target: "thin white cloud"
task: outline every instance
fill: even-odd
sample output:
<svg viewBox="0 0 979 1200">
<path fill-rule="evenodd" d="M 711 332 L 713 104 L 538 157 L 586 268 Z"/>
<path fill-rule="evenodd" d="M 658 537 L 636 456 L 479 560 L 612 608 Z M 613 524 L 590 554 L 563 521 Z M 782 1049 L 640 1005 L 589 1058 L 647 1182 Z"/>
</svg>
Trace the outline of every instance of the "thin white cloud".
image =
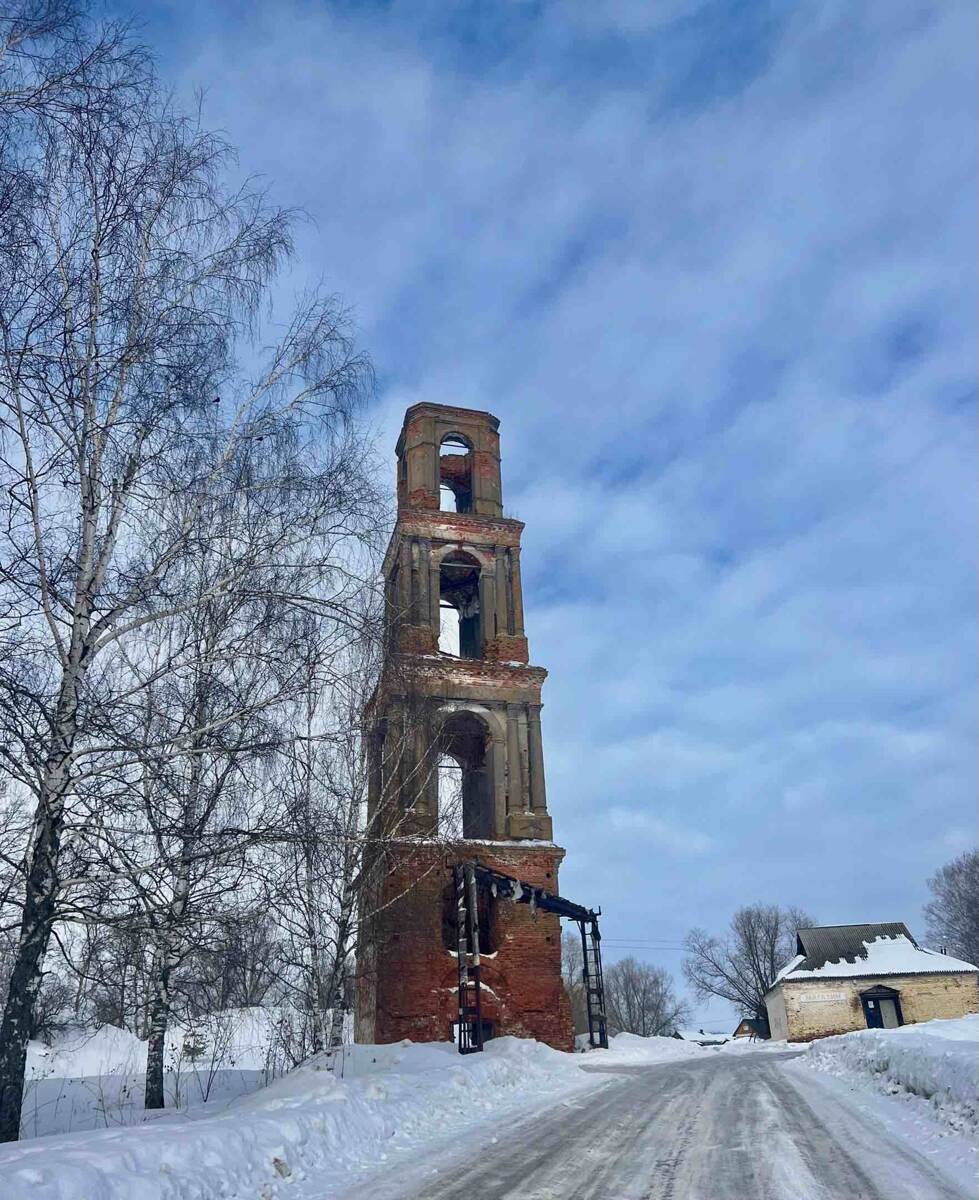
<svg viewBox="0 0 979 1200">
<path fill-rule="evenodd" d="M 613 807 L 608 814 L 608 819 L 614 831 L 639 843 L 645 848 L 651 845 L 672 854 L 695 856 L 707 853 L 715 844 L 710 837 L 699 830 L 671 824 L 644 810 Z"/>
</svg>

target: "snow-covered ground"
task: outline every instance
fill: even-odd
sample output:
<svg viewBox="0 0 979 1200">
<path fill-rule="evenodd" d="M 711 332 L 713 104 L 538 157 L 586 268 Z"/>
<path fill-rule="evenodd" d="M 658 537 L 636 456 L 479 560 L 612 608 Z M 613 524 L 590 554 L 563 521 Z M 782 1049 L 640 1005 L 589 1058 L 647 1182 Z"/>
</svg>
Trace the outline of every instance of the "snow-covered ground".
<svg viewBox="0 0 979 1200">
<path fill-rule="evenodd" d="M 70 1028 L 49 1045 L 38 1042 L 29 1043 L 21 1134 L 24 1138 L 132 1124 L 142 1120 L 147 1043 L 124 1029 L 106 1025 L 99 1029 Z M 165 1057 L 165 1091 L 167 1107 L 185 1110 L 204 1104 L 221 1107 L 234 1098 L 256 1091 L 285 1072 L 291 1064 L 283 1053 L 284 1027 L 293 1016 L 286 1010 L 253 1008 L 225 1011 L 201 1020 L 192 1027 L 174 1027 L 168 1036 Z"/>
<path fill-rule="evenodd" d="M 923 1110 L 953 1130 L 975 1134 L 977 1125 L 977 1089 L 979 1085 L 979 1015 L 953 1020 L 939 1020 L 887 1030 L 868 1029 L 819 1040 L 811 1045 L 806 1056 L 798 1061 L 803 1067 L 838 1077 L 854 1087 L 868 1088 L 894 1097 Z"/>
<path fill-rule="evenodd" d="M 0 1149 L 0 1196 L 15 1200 L 178 1200 L 242 1194 L 272 1197 L 288 1180 L 290 1197 L 299 1197 L 301 1181 L 313 1178 L 319 1195 L 329 1182 L 375 1168 L 390 1156 L 441 1146 L 494 1112 L 552 1104 L 566 1094 L 601 1086 L 603 1077 L 580 1067 L 636 1065 L 702 1057 L 709 1051 L 674 1039 L 618 1035 L 608 1050 L 582 1055 L 563 1054 L 533 1041 L 507 1038 L 492 1041 L 481 1055 L 460 1057 L 452 1044 L 348 1046 L 333 1071 L 316 1059 L 252 1095 L 224 1096 L 224 1102 L 158 1114 L 134 1128 L 96 1129 L 94 1125 L 121 1125 L 141 1118 L 137 1097 L 117 1104 L 107 1120 L 87 1118 L 86 1133 L 38 1138 Z M 52 1090 L 63 1080 L 55 1072 L 68 1066 L 82 1077 L 103 1079 L 103 1092 L 134 1087 L 125 1069 L 139 1062 L 144 1045 L 120 1030 L 104 1030 L 77 1044 L 63 1044 L 40 1058 Z M 261 1076 L 265 1031 L 244 1020 L 231 1047 L 236 1068 L 251 1076 Z"/>
<path fill-rule="evenodd" d="M 589 1050 L 587 1061 L 589 1067 L 605 1065 L 617 1066 L 650 1064 L 691 1059 L 701 1059 L 710 1051 L 694 1043 L 663 1036 L 643 1037 L 629 1033 L 622 1033 L 610 1038 L 609 1050 Z"/>
<path fill-rule="evenodd" d="M 503 1038 L 489 1043 L 484 1054 L 460 1057 L 452 1044 L 347 1047 L 342 1080 L 316 1059 L 257 1093 L 231 1102 L 221 1111 L 194 1110 L 182 1116 L 161 1116 L 135 1127 L 34 1139 L 0 1149 L 0 1196 L 7 1200 L 200 1200 L 221 1196 L 271 1197 L 286 1194 L 298 1200 L 304 1180 L 311 1180 L 311 1195 L 329 1195 L 331 1184 L 376 1167 L 390 1156 L 442 1143 L 497 1112 L 510 1121 L 512 1111 L 529 1102 L 551 1104 L 567 1093 L 596 1086 L 601 1077 L 578 1070 L 585 1056 L 563 1054 L 530 1040 Z"/>
<path fill-rule="evenodd" d="M 599 1096 L 611 1115 L 610 1129 L 648 1119 L 648 1099 L 637 1113 L 628 1108 L 633 1086 L 649 1097 L 683 1095 L 707 1149 L 738 1133 L 725 1119 L 713 1126 L 710 1105 L 698 1110 L 702 1069 L 710 1071 L 714 1096 L 754 1088 L 760 1104 L 780 1078 L 790 1081 L 840 1147 L 875 1178 L 901 1179 L 894 1154 L 906 1156 L 914 1179 L 922 1179 L 922 1155 L 963 1190 L 974 1172 L 976 1152 L 962 1130 L 975 1121 L 975 1068 L 979 1017 L 885 1031 L 864 1031 L 818 1042 L 793 1061 L 779 1062 L 779 1054 L 797 1054 L 806 1047 L 744 1042 L 709 1049 L 671 1038 L 614 1037 L 609 1050 L 570 1055 L 528 1040 L 504 1038 L 489 1042 L 483 1054 L 460 1057 L 452 1044 L 347 1047 L 336 1070 L 316 1059 L 252 1094 L 154 1115 L 134 1125 L 28 1139 L 0 1149 L 0 1197 L 9 1200 L 215 1200 L 219 1197 L 255 1200 L 321 1200 L 340 1193 L 358 1196 L 382 1174 L 386 1195 L 400 1195 L 400 1178 L 427 1179 L 452 1166 L 468 1146 L 489 1162 L 499 1141 L 501 1154 L 533 1113 L 577 1112 L 588 1123 Z M 126 1045 L 119 1032 L 105 1031 L 85 1050 L 46 1056 L 49 1069 L 64 1061 L 90 1070 Z M 672 1098 L 655 1120 L 666 1161 L 675 1151 L 694 1164 L 698 1150 L 663 1126 Z M 774 1106 L 771 1119 L 784 1123 L 792 1116 L 791 1105 Z M 793 1126 L 777 1130 L 791 1159 Z M 822 1144 L 816 1131 L 811 1149 L 822 1146 L 832 1170 L 833 1143 Z M 658 1064 L 664 1074 L 636 1073 L 635 1068 Z M 532 1138 L 520 1152 L 534 1158 Z M 563 1117 L 551 1131 L 560 1140 Z"/>
<path fill-rule="evenodd" d="M 763 1040 L 752 1040 L 748 1038 L 740 1038 L 731 1040 L 723 1045 L 714 1048 L 716 1053 L 727 1054 L 763 1053 L 769 1055 L 799 1055 L 807 1050 L 809 1043 L 789 1043 L 785 1041 Z"/>
<path fill-rule="evenodd" d="M 21 1135 L 25 1138 L 136 1124 L 144 1120 L 146 1042 L 120 1027 L 106 1026 L 99 1029 L 70 1028 L 50 1045 L 32 1041 L 29 1046 Z M 256 1008 L 226 1011 L 204 1019 L 192 1029 L 175 1028 L 169 1033 L 165 1058 L 165 1089 L 167 1109 L 188 1113 L 206 1104 L 213 1112 L 240 1097 L 256 1092 L 289 1070 L 282 1051 L 279 1023 L 290 1014 Z M 701 1049 L 669 1038 L 644 1039 L 622 1034 L 612 1040 L 611 1050 L 596 1054 L 595 1061 L 608 1054 L 619 1064 L 665 1061 L 700 1053 Z"/>
</svg>

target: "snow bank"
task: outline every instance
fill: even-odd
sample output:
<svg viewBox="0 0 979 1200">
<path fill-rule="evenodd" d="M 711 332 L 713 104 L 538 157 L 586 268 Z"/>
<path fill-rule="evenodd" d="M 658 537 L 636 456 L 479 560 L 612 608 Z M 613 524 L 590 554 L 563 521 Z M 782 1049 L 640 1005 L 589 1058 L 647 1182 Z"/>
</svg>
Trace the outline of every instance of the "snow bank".
<svg viewBox="0 0 979 1200">
<path fill-rule="evenodd" d="M 142 1121 L 147 1043 L 124 1029 L 108 1026 L 97 1029 L 76 1027 L 66 1030 L 50 1044 L 29 1042 L 20 1137 L 24 1138 L 133 1124 Z M 168 1033 L 164 1062 L 164 1089 L 167 1107 L 185 1112 L 201 1105 L 222 1106 L 236 1098 L 256 1091 L 291 1069 L 294 1061 L 287 1052 L 298 1015 L 288 1008 L 257 1008 L 227 1009 L 186 1025 L 174 1024 Z M 345 1038 L 352 1038 L 352 1018 L 345 1021 Z"/>
<path fill-rule="evenodd" d="M 134 1072 L 145 1066 L 146 1043 L 128 1031 L 114 1026 L 105 1026 L 99 1029 L 72 1028 L 57 1037 L 50 1046 L 36 1041 L 29 1042 L 27 1068 L 27 1078 L 83 1076 L 97 1076 L 111 1073 Z"/>
<path fill-rule="evenodd" d="M 790 1043 L 784 1040 L 739 1038 L 731 1040 L 722 1046 L 716 1047 L 717 1053 L 730 1054 L 750 1054 L 757 1053 L 798 1055 L 806 1050 L 810 1043 Z"/>
<path fill-rule="evenodd" d="M 807 1055 L 797 1062 L 807 1068 L 828 1073 L 885 1093 L 927 1102 L 938 1118 L 955 1130 L 975 1130 L 977 1123 L 977 1085 L 979 1081 L 979 1015 L 951 1020 L 939 1020 L 887 1030 L 869 1029 L 823 1039 L 811 1044 Z"/>
<path fill-rule="evenodd" d="M 49 1044 L 29 1042 L 21 1134 L 22 1138 L 131 1124 L 142 1119 L 147 1043 L 124 1029 L 106 1025 L 99 1029 L 71 1027 Z M 175 1025 L 169 1030 L 164 1058 L 164 1085 L 167 1107 L 184 1110 L 200 1104 L 220 1104 L 258 1089 L 287 1070 L 282 1047 L 283 1025 L 294 1018 L 289 1010 L 250 1008 L 227 1010 L 201 1019 L 192 1026 Z"/>
<path fill-rule="evenodd" d="M 609 1050 L 590 1050 L 587 1060 L 588 1066 L 605 1065 L 642 1065 L 694 1058 L 701 1059 L 711 1051 L 694 1043 L 670 1037 L 659 1036 L 645 1037 L 629 1033 L 621 1033 L 609 1038 Z"/>
<path fill-rule="evenodd" d="M 346 1048 L 341 1079 L 316 1059 L 257 1093 L 234 1101 L 222 1111 L 162 1117 L 131 1128 L 43 1138 L 0 1148 L 0 1194 L 7 1200 L 186 1200 L 245 1195 L 261 1200 L 305 1194 L 299 1185 L 308 1173 L 315 1174 L 315 1195 L 328 1195 L 330 1182 L 373 1169 L 393 1154 L 449 1137 L 495 1113 L 582 1088 L 597 1086 L 603 1076 L 579 1071 L 582 1057 L 560 1053 L 533 1041 L 505 1037 L 488 1043 L 483 1054 L 460 1057 L 451 1043 Z"/>
<path fill-rule="evenodd" d="M 731 1035 L 725 1032 L 717 1031 L 691 1030 L 682 1029 L 678 1030 L 680 1038 L 686 1041 L 701 1044 L 720 1045 L 730 1040 Z"/>
</svg>

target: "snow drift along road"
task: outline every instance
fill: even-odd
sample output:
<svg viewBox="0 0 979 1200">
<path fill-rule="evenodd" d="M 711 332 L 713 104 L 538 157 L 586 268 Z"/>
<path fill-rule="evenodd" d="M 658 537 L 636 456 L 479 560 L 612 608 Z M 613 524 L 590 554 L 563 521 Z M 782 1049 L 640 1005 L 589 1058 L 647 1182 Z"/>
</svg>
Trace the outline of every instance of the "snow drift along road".
<svg viewBox="0 0 979 1200">
<path fill-rule="evenodd" d="M 451 1044 L 349 1047 L 342 1081 L 314 1060 L 255 1094 L 235 1101 L 223 1111 L 161 1117 L 136 1126 L 35 1139 L 0 1147 L 0 1195 L 5 1200 L 207 1200 L 219 1196 L 269 1197 L 287 1178 L 293 1183 L 311 1173 L 327 1189 L 331 1181 L 379 1165 L 393 1150 L 422 1146 L 485 1120 L 489 1114 L 534 1102 L 548 1103 L 566 1093 L 595 1086 L 599 1077 L 577 1069 L 584 1057 L 560 1053 L 533 1041 L 502 1037 L 488 1044 L 484 1054 L 460 1057 Z"/>
<path fill-rule="evenodd" d="M 937 1118 L 957 1130 L 975 1130 L 977 1122 L 977 1087 L 979 1083 L 979 1015 L 952 1020 L 939 1020 L 887 1030 L 862 1030 L 816 1041 L 799 1064 L 896 1096 L 915 1097 L 928 1102 Z"/>
</svg>

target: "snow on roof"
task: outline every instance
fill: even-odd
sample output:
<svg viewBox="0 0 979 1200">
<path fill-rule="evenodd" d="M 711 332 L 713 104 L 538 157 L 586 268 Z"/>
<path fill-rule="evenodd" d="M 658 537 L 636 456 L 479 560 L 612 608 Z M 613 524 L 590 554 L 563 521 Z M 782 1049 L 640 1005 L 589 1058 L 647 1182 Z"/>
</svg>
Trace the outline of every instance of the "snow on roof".
<svg viewBox="0 0 979 1200">
<path fill-rule="evenodd" d="M 797 954 L 778 972 L 771 986 L 773 987 L 805 961 L 805 955 Z"/>
<path fill-rule="evenodd" d="M 805 955 L 798 954 L 780 971 L 773 983 L 773 987 L 784 979 L 810 979 L 969 972 L 979 972 L 979 968 L 965 961 L 918 946 L 909 935 L 902 933 L 891 936 L 881 935 L 861 940 L 851 956 L 841 956 L 835 960 L 827 960 L 816 967 Z"/>
</svg>

